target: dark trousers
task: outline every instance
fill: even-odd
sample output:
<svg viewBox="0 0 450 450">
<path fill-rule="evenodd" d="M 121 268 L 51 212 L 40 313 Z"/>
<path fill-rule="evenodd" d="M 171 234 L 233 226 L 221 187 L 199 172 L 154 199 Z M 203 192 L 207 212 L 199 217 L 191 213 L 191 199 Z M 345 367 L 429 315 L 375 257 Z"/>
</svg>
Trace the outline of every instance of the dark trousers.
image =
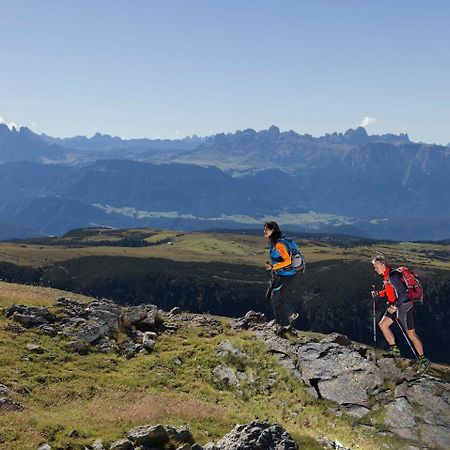
<svg viewBox="0 0 450 450">
<path fill-rule="evenodd" d="M 282 326 L 288 326 L 291 322 L 290 317 L 295 311 L 294 309 L 288 300 L 288 295 L 290 291 L 290 286 L 296 276 L 281 276 L 275 275 L 270 282 L 270 284 L 265 297 L 271 302 L 273 309 L 276 322 Z"/>
</svg>

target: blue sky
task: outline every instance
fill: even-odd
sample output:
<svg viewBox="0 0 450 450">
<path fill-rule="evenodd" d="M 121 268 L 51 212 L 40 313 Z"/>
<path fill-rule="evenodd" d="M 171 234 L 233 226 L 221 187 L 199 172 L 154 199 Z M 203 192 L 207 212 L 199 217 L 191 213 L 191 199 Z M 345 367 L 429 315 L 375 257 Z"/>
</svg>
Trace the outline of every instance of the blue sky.
<svg viewBox="0 0 450 450">
<path fill-rule="evenodd" d="M 413 140 L 445 144 L 450 143 L 450 1 L 285 0 L 281 1 L 249 0 L 118 1 L 112 0 L 26 0 L 0 1 L 0 27 L 2 38 L 0 65 L 0 121 L 29 127 L 36 132 L 56 136 L 93 135 L 96 131 L 124 137 L 153 137 L 175 138 L 195 134 L 202 135 L 248 128 L 263 129 L 275 123 L 281 129 L 316 135 L 353 128 L 364 123 L 369 134 L 407 132 Z"/>
</svg>

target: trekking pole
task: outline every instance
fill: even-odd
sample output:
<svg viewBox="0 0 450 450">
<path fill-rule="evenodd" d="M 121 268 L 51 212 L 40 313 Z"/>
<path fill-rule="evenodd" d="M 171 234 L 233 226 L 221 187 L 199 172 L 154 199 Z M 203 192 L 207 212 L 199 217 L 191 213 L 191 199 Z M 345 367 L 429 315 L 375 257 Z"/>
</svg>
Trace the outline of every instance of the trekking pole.
<svg viewBox="0 0 450 450">
<path fill-rule="evenodd" d="M 373 291 L 372 297 L 372 301 L 373 329 L 373 334 L 374 346 L 376 347 L 377 340 L 376 325 L 376 302 L 375 289 L 375 285 L 372 285 L 372 293 Z"/>
<path fill-rule="evenodd" d="M 419 358 L 414 348 L 403 327 L 401 323 L 398 319 L 397 315 L 395 314 L 394 316 L 395 320 L 409 346 L 417 361 L 419 361 Z"/>
<path fill-rule="evenodd" d="M 272 296 L 273 292 L 273 284 L 274 282 L 272 270 L 267 270 L 266 268 L 266 271 L 268 275 L 268 281 L 269 285 L 266 298 L 270 303 L 272 307 L 273 312 L 275 321 L 278 322 L 276 309 L 274 304 Z M 266 260 L 266 264 L 270 264 L 270 262 Z"/>
</svg>

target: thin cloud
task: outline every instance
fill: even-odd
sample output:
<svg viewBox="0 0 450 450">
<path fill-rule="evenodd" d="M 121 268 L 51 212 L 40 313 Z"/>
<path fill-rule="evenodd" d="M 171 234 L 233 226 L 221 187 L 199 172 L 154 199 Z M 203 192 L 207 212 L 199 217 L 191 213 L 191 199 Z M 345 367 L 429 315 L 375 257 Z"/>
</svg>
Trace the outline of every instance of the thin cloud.
<svg viewBox="0 0 450 450">
<path fill-rule="evenodd" d="M 362 120 L 359 126 L 364 127 L 364 128 L 376 122 L 376 119 L 374 117 L 366 116 L 362 119 Z"/>
<path fill-rule="evenodd" d="M 12 121 L 6 122 L 4 117 L 0 116 L 0 124 L 5 124 L 11 131 L 14 127 L 17 131 L 18 128 L 15 122 Z"/>
</svg>

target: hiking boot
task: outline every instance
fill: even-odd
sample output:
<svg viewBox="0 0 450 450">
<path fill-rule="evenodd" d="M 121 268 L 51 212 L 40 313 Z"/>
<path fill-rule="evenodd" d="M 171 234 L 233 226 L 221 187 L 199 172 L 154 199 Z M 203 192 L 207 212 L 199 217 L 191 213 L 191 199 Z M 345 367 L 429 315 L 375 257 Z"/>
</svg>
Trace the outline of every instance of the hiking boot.
<svg viewBox="0 0 450 450">
<path fill-rule="evenodd" d="M 293 313 L 289 316 L 289 320 L 291 324 L 293 322 L 299 317 L 299 313 L 295 312 Z"/>
<path fill-rule="evenodd" d="M 422 375 L 427 371 L 431 364 L 430 360 L 429 359 L 425 357 L 422 357 L 419 359 L 418 366 L 416 373 L 418 375 Z"/>
<path fill-rule="evenodd" d="M 281 337 L 285 337 L 285 334 L 287 333 L 291 333 L 295 335 L 296 335 L 296 333 L 293 329 L 291 325 L 281 326 L 282 325 L 277 325 L 275 332 L 275 334 Z"/>
<path fill-rule="evenodd" d="M 399 346 L 393 345 L 395 346 L 391 346 L 387 352 L 383 353 L 383 356 L 392 357 L 399 357 L 401 356 L 400 349 L 397 347 Z"/>
</svg>

